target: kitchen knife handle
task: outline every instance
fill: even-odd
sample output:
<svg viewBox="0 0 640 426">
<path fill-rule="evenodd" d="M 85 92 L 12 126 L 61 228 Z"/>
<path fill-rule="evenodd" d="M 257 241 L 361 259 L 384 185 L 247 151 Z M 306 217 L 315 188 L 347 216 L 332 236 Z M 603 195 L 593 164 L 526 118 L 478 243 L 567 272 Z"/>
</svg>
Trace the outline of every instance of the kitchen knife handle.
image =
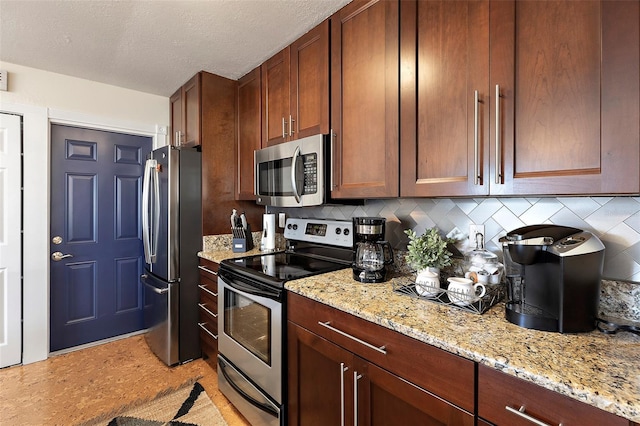
<svg viewBox="0 0 640 426">
<path fill-rule="evenodd" d="M 479 95 L 478 90 L 475 90 L 474 93 L 474 185 L 479 185 L 480 179 L 480 166 L 479 161 L 480 159 L 479 152 Z"/>
<path fill-rule="evenodd" d="M 496 126 L 495 131 L 495 158 L 496 162 L 495 171 L 495 184 L 501 184 L 503 171 L 502 173 L 501 142 L 501 131 L 500 108 L 500 87 L 497 83 L 495 90 L 495 115 L 496 113 L 495 122 Z"/>
</svg>

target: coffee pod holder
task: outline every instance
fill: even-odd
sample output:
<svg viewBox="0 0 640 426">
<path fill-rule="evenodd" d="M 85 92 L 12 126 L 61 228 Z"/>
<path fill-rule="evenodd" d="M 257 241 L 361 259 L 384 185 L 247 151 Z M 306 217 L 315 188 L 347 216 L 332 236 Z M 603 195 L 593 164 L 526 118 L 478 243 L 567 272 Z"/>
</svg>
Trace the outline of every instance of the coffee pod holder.
<svg viewBox="0 0 640 426">
<path fill-rule="evenodd" d="M 253 239 L 251 231 L 250 225 L 247 225 L 246 229 L 241 227 L 232 227 L 232 252 L 237 253 L 246 252 L 253 249 Z"/>
<path fill-rule="evenodd" d="M 425 300 L 439 304 L 453 307 L 460 310 L 476 314 L 482 314 L 498 303 L 504 298 L 506 290 L 505 284 L 501 282 L 496 284 L 485 284 L 486 291 L 484 296 L 468 304 L 457 304 L 456 301 L 460 300 L 458 295 L 447 290 L 447 277 L 440 276 L 441 288 L 432 287 L 422 284 L 418 284 L 422 289 L 421 293 L 426 295 L 419 294 L 412 276 L 393 277 L 391 280 L 393 291 L 399 294 L 407 295 L 414 298 Z"/>
</svg>

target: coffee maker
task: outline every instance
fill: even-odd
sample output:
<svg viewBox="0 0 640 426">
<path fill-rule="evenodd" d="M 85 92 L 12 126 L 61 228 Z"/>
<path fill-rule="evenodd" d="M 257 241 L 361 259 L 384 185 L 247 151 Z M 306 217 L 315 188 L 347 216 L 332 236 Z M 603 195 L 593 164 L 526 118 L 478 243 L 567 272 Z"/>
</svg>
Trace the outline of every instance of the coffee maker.
<svg viewBox="0 0 640 426">
<path fill-rule="evenodd" d="M 393 263 L 393 252 L 389 243 L 384 240 L 386 219 L 379 217 L 353 217 L 354 243 L 354 258 L 352 266 L 354 280 L 365 283 L 379 283 L 385 281 L 388 265 Z"/>
<path fill-rule="evenodd" d="M 601 279 L 604 261 L 604 246 L 598 238 L 589 232 L 575 228 L 555 225 L 532 225 L 513 230 L 499 240 L 503 245 L 507 286 L 506 319 L 519 326 L 532 329 L 565 333 L 586 332 L 595 329 L 599 300 Z"/>
</svg>

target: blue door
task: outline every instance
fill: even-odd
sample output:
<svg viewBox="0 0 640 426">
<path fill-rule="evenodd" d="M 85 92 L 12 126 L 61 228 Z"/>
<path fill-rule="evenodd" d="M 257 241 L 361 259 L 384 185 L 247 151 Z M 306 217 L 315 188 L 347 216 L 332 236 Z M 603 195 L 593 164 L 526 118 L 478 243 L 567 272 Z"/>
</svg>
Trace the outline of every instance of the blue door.
<svg viewBox="0 0 640 426">
<path fill-rule="evenodd" d="M 144 162 L 152 147 L 152 138 L 52 124 L 51 135 L 50 314 L 50 351 L 56 351 L 140 330 L 143 328 L 143 289 L 139 278 L 143 271 L 144 259 L 141 235 L 141 197 Z"/>
</svg>

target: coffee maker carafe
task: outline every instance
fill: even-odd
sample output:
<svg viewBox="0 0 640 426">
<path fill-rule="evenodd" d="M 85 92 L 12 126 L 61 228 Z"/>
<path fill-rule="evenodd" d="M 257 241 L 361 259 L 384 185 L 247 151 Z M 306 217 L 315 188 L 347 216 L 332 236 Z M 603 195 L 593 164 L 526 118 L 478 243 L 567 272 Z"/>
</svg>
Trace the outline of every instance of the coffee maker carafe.
<svg viewBox="0 0 640 426">
<path fill-rule="evenodd" d="M 378 217 L 353 217 L 354 241 L 354 259 L 352 267 L 354 280 L 365 283 L 379 283 L 386 280 L 387 266 L 393 263 L 393 252 L 389 243 L 384 240 L 386 219 Z"/>
</svg>

